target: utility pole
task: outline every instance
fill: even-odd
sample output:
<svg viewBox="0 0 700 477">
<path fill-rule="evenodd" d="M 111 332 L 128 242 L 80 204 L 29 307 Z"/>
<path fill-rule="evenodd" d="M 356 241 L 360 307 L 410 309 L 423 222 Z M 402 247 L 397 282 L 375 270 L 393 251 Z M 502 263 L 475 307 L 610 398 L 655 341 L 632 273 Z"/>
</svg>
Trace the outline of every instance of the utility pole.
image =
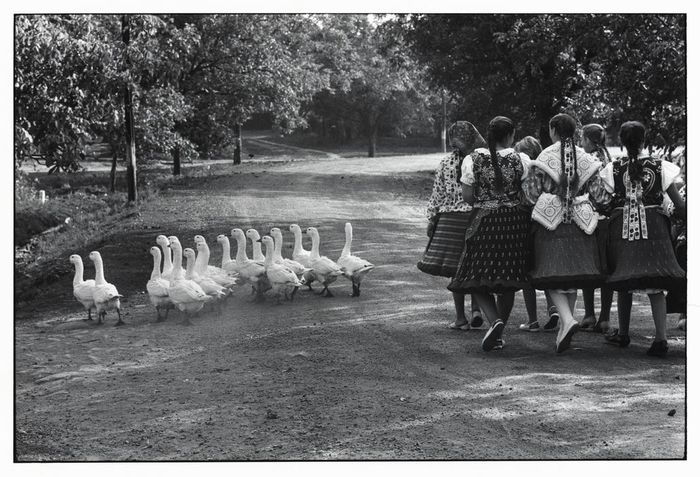
<svg viewBox="0 0 700 477">
<path fill-rule="evenodd" d="M 241 162 L 241 150 L 242 146 L 241 131 L 241 125 L 238 121 L 234 126 L 234 137 L 235 135 L 234 144 L 234 156 L 233 161 L 234 165 L 239 165 Z"/>
<path fill-rule="evenodd" d="M 128 201 L 133 202 L 137 201 L 136 159 L 132 96 L 131 85 L 130 87 L 128 76 L 124 86 L 125 135 L 126 139 L 127 171 Z M 122 38 L 125 45 L 125 63 L 128 72 L 130 64 L 128 53 L 128 48 L 130 40 L 130 29 L 129 20 L 127 15 L 122 15 Z"/>
</svg>

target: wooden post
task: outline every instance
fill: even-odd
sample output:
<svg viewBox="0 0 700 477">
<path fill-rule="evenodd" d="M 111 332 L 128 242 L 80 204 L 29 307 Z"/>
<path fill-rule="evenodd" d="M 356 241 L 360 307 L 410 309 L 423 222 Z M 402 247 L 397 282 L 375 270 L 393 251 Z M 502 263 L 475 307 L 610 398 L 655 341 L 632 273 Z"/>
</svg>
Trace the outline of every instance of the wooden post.
<svg viewBox="0 0 700 477">
<path fill-rule="evenodd" d="M 241 162 L 241 151 L 242 147 L 241 130 L 241 124 L 237 122 L 234 126 L 234 134 L 235 138 L 234 147 L 234 156 L 233 161 L 234 165 L 239 165 Z"/>
<path fill-rule="evenodd" d="M 135 202 L 137 199 L 136 169 L 136 156 L 133 117 L 132 91 L 128 79 L 124 86 L 125 133 L 127 145 L 126 149 L 127 161 L 127 174 L 128 196 L 128 202 Z M 130 29 L 128 15 L 122 15 L 122 38 L 125 45 L 126 62 L 127 70 L 130 64 L 128 54 L 128 47 L 130 39 Z"/>
<path fill-rule="evenodd" d="M 445 90 L 443 89 L 441 94 L 442 100 L 442 117 L 441 138 L 442 152 L 445 153 L 447 152 L 447 137 L 446 139 L 447 131 L 447 118 L 446 105 Z"/>
<path fill-rule="evenodd" d="M 179 148 L 175 148 L 172 152 L 173 158 L 173 175 L 178 177 L 181 173 L 181 163 L 180 150 Z"/>
<path fill-rule="evenodd" d="M 112 161 L 110 173 L 110 192 L 115 192 L 116 188 L 116 175 L 117 163 L 118 155 L 116 146 L 112 146 Z"/>
</svg>

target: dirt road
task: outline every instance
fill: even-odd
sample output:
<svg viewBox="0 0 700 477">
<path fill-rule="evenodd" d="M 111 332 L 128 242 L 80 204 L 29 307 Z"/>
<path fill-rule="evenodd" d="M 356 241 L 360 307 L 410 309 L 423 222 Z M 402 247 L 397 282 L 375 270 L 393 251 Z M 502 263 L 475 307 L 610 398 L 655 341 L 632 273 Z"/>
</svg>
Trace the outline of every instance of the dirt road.
<svg viewBox="0 0 700 477">
<path fill-rule="evenodd" d="M 193 179 L 142 208 L 141 214 L 106 242 L 90 246 L 102 252 L 108 278 L 122 293 L 127 326 L 114 328 L 114 316 L 103 327 L 85 323 L 81 307 L 72 299 L 71 275 L 40 291 L 34 301 L 16 308 L 16 457 L 18 461 L 149 460 L 412 459 L 549 459 L 684 458 L 685 429 L 685 333 L 671 328 L 676 318 L 669 318 L 670 354 L 664 361 L 644 355 L 654 330 L 646 297 L 636 306 L 629 349 L 605 346 L 600 335 L 576 334 L 572 349 L 559 356 L 553 352 L 555 334 L 519 332 L 516 326 L 526 318 L 520 297 L 505 333 L 506 349 L 484 354 L 479 345 L 484 331 L 457 332 L 446 328 L 453 316 L 445 280 L 423 274 L 414 267 L 425 245 L 423 210 L 439 155 L 376 159 L 317 159 L 275 164 L 246 164 L 229 177 Z M 240 290 L 220 314 L 212 310 L 195 319 L 192 327 L 181 326 L 177 312 L 160 325 L 144 292 L 152 264 L 148 249 L 158 234 L 176 234 L 187 247 L 196 233 L 205 235 L 212 247 L 212 263 L 222 256 L 214 237 L 237 226 L 267 232 L 272 225 L 285 229 L 285 257 L 291 253 L 290 223 L 319 227 L 322 253 L 336 260 L 343 245 L 343 223 L 354 223 L 354 252 L 379 266 L 364 282 L 361 298 L 349 298 L 350 283 L 342 280 L 331 286 L 335 298 L 323 298 L 301 290 L 292 304 L 250 303 L 247 290 Z M 540 319 L 544 320 L 544 303 L 540 301 Z M 90 250 L 75 251 L 85 257 Z"/>
</svg>

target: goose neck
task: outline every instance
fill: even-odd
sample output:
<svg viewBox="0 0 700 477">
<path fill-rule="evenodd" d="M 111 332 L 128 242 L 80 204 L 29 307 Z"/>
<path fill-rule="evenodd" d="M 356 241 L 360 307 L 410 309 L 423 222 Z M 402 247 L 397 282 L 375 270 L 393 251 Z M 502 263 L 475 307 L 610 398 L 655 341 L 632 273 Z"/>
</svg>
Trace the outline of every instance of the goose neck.
<svg viewBox="0 0 700 477">
<path fill-rule="evenodd" d="M 302 234 L 300 229 L 295 229 L 293 230 L 294 238 L 294 243 L 293 254 L 296 255 L 300 254 L 303 250 L 302 245 Z"/>
<path fill-rule="evenodd" d="M 203 274 L 206 270 L 209 263 L 209 253 L 208 246 L 205 245 L 200 252 L 198 252 L 195 263 L 195 271 L 198 273 Z"/>
<path fill-rule="evenodd" d="M 312 242 L 311 253 L 312 257 L 316 258 L 320 257 L 319 246 L 319 241 L 320 241 L 318 233 L 313 233 L 311 234 Z"/>
<path fill-rule="evenodd" d="M 96 274 L 95 277 L 95 281 L 97 285 L 101 285 L 106 283 L 105 277 L 104 276 L 103 263 L 101 257 L 99 257 L 94 260 Z"/>
<path fill-rule="evenodd" d="M 161 259 L 160 254 L 153 254 L 153 268 L 151 276 L 151 279 L 156 279 L 161 277 L 160 265 Z"/>
<path fill-rule="evenodd" d="M 276 234 L 278 235 L 274 237 L 274 245 L 273 254 L 275 259 L 282 259 L 283 238 L 281 234 Z"/>
<path fill-rule="evenodd" d="M 246 243 L 245 238 L 236 237 L 237 244 L 237 248 L 236 261 L 239 263 L 243 263 L 248 261 L 246 250 Z"/>
<path fill-rule="evenodd" d="M 192 259 L 192 257 L 186 257 L 187 261 L 186 266 L 186 272 L 185 277 L 188 281 L 193 279 L 193 275 L 195 263 L 195 260 Z"/>
<path fill-rule="evenodd" d="M 345 232 L 345 243 L 341 253 L 341 256 L 349 256 L 351 252 L 352 234 L 352 229 L 348 227 L 346 227 Z"/>
<path fill-rule="evenodd" d="M 163 256 L 163 272 L 166 273 L 173 268 L 172 252 L 171 248 L 165 245 L 161 245 Z"/>
<path fill-rule="evenodd" d="M 74 263 L 75 269 L 75 273 L 73 281 L 73 286 L 78 285 L 82 283 L 83 281 L 83 274 L 84 272 L 83 265 L 82 261 L 77 261 Z"/>
<path fill-rule="evenodd" d="M 222 247 L 223 251 L 222 256 L 222 266 L 227 263 L 231 262 L 230 247 L 230 243 L 228 239 L 228 237 L 224 237 L 224 240 L 222 240 Z"/>
<path fill-rule="evenodd" d="M 172 278 L 174 279 L 178 278 L 182 278 L 182 251 L 180 247 L 171 245 L 173 256 L 173 260 L 172 267 L 173 265 Z"/>
</svg>

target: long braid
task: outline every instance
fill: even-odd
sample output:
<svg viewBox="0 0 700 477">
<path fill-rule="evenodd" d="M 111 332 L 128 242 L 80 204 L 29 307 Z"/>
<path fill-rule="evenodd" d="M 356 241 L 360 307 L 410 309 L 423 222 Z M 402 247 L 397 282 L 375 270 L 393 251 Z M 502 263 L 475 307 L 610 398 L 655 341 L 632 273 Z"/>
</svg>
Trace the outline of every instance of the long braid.
<svg viewBox="0 0 700 477">
<path fill-rule="evenodd" d="M 583 126 L 582 131 L 583 136 L 591 142 L 594 148 L 593 152 L 600 156 L 601 154 L 605 157 L 604 164 L 606 165 L 612 161 L 610 154 L 605 145 L 606 137 L 605 129 L 599 124 L 592 123 Z"/>
<path fill-rule="evenodd" d="M 493 168 L 494 169 L 495 179 L 494 185 L 497 192 L 501 192 L 503 189 L 503 180 L 502 171 L 498 159 L 496 148 L 496 141 L 494 138 L 495 135 L 491 127 L 487 132 L 487 141 L 490 154 L 490 161 Z"/>
<path fill-rule="evenodd" d="M 620 139 L 622 144 L 627 150 L 627 154 L 629 159 L 628 172 L 630 179 L 634 181 L 640 180 L 642 176 L 642 167 L 639 158 L 645 138 L 645 129 L 643 125 L 636 121 L 630 121 L 622 124 L 620 131 Z"/>
<path fill-rule="evenodd" d="M 560 141 L 560 155 L 562 179 L 559 184 L 558 195 L 562 198 L 570 197 L 577 191 L 578 183 L 577 160 L 576 149 L 573 139 L 576 129 L 576 122 L 571 116 L 562 113 L 554 116 L 550 121 L 549 126 L 558 134 Z M 566 172 L 566 164 L 565 157 L 567 148 L 571 148 L 573 159 L 573 173 L 570 179 Z"/>
<path fill-rule="evenodd" d="M 502 193 L 504 188 L 503 176 L 499 160 L 496 149 L 497 144 L 502 143 L 514 130 L 514 124 L 509 118 L 502 116 L 497 116 L 491 120 L 488 127 L 487 134 L 487 142 L 490 155 L 490 160 L 494 173 L 494 188 L 497 193 Z"/>
</svg>

